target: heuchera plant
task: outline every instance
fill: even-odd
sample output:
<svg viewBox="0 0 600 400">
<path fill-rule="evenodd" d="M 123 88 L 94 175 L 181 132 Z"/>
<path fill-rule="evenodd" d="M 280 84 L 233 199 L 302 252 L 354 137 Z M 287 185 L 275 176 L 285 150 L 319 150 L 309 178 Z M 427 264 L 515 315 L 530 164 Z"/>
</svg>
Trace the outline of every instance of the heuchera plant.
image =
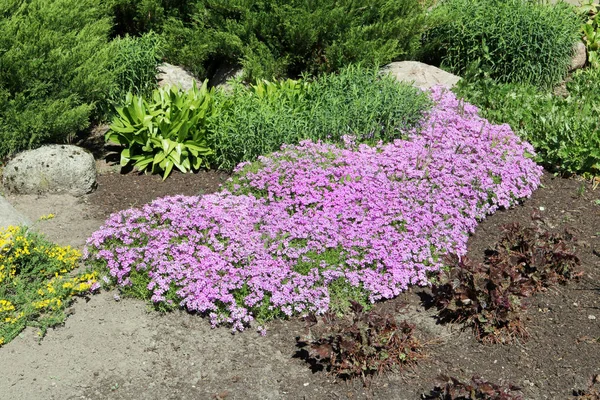
<svg viewBox="0 0 600 400">
<path fill-rule="evenodd" d="M 532 147 L 518 138 L 507 125 L 492 125 L 478 116 L 476 107 L 458 101 L 452 93 L 438 88 L 430 93 L 436 105 L 430 112 L 419 131 L 414 131 L 407 140 L 374 146 L 354 145 L 350 139 L 339 146 L 306 141 L 297 146 L 283 146 L 281 150 L 250 164 L 241 164 L 225 190 L 219 193 L 197 197 L 178 196 L 160 199 L 142 207 L 116 213 L 88 240 L 87 259 L 99 263 L 111 279 L 124 289 L 162 305 L 178 305 L 210 316 L 213 325 L 226 323 L 241 331 L 254 319 L 261 321 L 276 317 L 348 309 L 348 298 L 366 304 L 396 296 L 410 285 L 428 285 L 428 273 L 438 271 L 443 265 L 440 257 L 449 253 L 465 255 L 467 237 L 480 220 L 500 207 L 508 207 L 518 199 L 529 196 L 538 185 L 542 170 L 529 157 L 533 152 Z"/>
<path fill-rule="evenodd" d="M 448 257 L 450 269 L 439 274 L 439 281 L 432 286 L 433 300 L 439 310 L 440 320 L 462 322 L 473 327 L 478 340 L 491 343 L 508 342 L 517 337 L 527 337 L 527 332 L 521 320 L 521 312 L 524 307 L 522 300 L 552 285 L 565 282 L 581 275 L 575 269 L 580 263 L 579 259 L 574 253 L 572 242 L 573 237 L 567 232 L 563 235 L 546 231 L 540 228 L 526 227 L 514 223 L 503 227 L 504 234 L 494 248 L 486 252 L 485 263 L 475 264 L 466 258 Z"/>
<path fill-rule="evenodd" d="M 308 333 L 296 339 L 300 348 L 305 348 L 307 361 L 311 362 L 326 369 L 334 375 L 344 378 L 362 377 L 364 384 L 369 384 L 368 378 L 387 370 L 399 369 L 406 365 L 412 364 L 422 356 L 422 345 L 413 335 L 414 326 L 405 321 L 398 323 L 393 315 L 380 313 L 372 311 L 366 312 L 360 304 L 352 302 L 352 318 L 339 318 L 332 312 L 327 312 L 320 320 L 313 314 L 306 318 L 308 325 Z"/>
<path fill-rule="evenodd" d="M 479 264 L 471 262 L 467 257 L 459 260 L 456 256 L 453 263 L 449 263 L 449 271 L 443 272 L 440 276 L 439 282 L 432 286 L 433 299 L 439 311 L 439 319 L 444 322 L 458 322 L 472 327 L 478 340 L 490 343 L 509 342 L 516 338 L 524 338 L 529 336 L 521 319 L 522 299 L 529 296 L 533 291 L 533 286 L 531 281 L 519 273 L 518 269 L 505 264 L 497 265 Z"/>
<path fill-rule="evenodd" d="M 489 382 L 477 376 L 473 376 L 470 383 L 465 383 L 454 377 L 450 377 L 443 375 L 438 378 L 438 385 L 427 395 L 423 395 L 423 399 L 434 400 L 474 400 L 478 399 L 499 400 L 522 400 L 523 396 L 520 392 L 520 388 L 512 385 L 504 386 Z"/>
</svg>

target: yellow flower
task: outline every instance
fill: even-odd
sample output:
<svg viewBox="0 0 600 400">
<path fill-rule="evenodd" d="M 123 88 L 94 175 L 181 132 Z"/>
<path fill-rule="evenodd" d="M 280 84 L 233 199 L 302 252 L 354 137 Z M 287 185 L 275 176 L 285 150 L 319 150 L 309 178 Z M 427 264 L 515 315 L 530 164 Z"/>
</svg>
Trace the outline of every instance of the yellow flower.
<svg viewBox="0 0 600 400">
<path fill-rule="evenodd" d="M 0 313 L 3 312 L 13 311 L 15 308 L 13 304 L 11 302 L 4 299 L 0 299 Z"/>
<path fill-rule="evenodd" d="M 41 216 L 41 217 L 38 219 L 42 221 L 45 220 L 49 220 L 55 218 L 55 215 L 51 213 L 50 214 Z"/>
</svg>

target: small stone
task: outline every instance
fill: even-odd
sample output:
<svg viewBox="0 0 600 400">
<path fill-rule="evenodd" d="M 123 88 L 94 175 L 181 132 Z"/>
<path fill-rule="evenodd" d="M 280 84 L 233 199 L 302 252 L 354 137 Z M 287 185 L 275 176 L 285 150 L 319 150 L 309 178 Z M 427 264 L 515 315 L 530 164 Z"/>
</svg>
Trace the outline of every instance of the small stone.
<svg viewBox="0 0 600 400">
<path fill-rule="evenodd" d="M 596 316 L 594 315 L 588 315 L 588 319 L 591 320 L 596 320 Z"/>
<path fill-rule="evenodd" d="M 541 206 L 539 208 L 540 211 L 545 211 L 545 207 Z"/>
<path fill-rule="evenodd" d="M 306 387 L 310 384 L 308 382 L 307 382 L 302 385 Z"/>
</svg>

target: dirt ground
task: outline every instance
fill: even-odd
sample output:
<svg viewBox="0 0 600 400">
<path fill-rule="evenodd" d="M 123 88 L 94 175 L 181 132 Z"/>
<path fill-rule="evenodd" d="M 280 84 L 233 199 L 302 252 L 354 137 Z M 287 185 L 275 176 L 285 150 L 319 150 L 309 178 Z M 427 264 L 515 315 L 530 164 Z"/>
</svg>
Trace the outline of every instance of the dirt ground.
<svg viewBox="0 0 600 400">
<path fill-rule="evenodd" d="M 499 225 L 516 221 L 530 225 L 532 211 L 538 211 L 549 229 L 575 228 L 579 239 L 578 251 L 585 274 L 582 280 L 533 297 L 526 314 L 530 340 L 510 345 L 484 345 L 477 342 L 470 331 L 462 331 L 458 325 L 437 325 L 432 312 L 421 305 L 421 298 L 428 289 L 416 288 L 394 300 L 376 306 L 401 311 L 396 315 L 415 324 L 429 355 L 411 370 L 381 376 L 366 390 L 360 381 L 337 381 L 323 371 L 313 372 L 297 355 L 296 338 L 303 330 L 303 322 L 296 320 L 271 323 L 267 337 L 261 337 L 252 331 L 232 335 L 227 328 L 211 329 L 207 320 L 183 311 L 163 314 L 152 311 L 141 301 L 129 299 L 114 300 L 115 291 L 76 300 L 64 325 L 50 330 L 40 343 L 33 329 L 28 329 L 12 342 L 0 349 L 0 399 L 28 400 L 47 399 L 418 399 L 433 388 L 435 377 L 441 373 L 468 380 L 475 373 L 493 382 L 508 382 L 521 386 L 526 399 L 569 399 L 575 389 L 585 389 L 589 379 L 600 372 L 600 207 L 600 189 L 594 190 L 591 184 L 545 174 L 541 188 L 520 206 L 496 214 L 483 221 L 469 242 L 470 257 L 477 258 L 500 237 Z M 35 227 L 60 244 L 82 248 L 87 238 L 111 212 L 142 204 L 168 194 L 196 195 L 213 191 L 227 178 L 226 174 L 210 172 L 186 175 L 175 174 L 164 182 L 158 176 L 124 175 L 103 166 L 97 192 L 82 198 L 63 196 L 6 196 L 15 207 L 33 220 L 50 213 L 57 215 L 54 219 L 36 223 Z"/>
</svg>

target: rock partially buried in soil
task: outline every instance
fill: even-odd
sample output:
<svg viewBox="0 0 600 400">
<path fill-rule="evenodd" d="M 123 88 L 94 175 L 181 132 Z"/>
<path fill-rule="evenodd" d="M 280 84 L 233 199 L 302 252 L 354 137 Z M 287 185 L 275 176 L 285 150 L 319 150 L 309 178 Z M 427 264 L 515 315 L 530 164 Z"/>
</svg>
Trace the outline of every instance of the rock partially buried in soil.
<svg viewBox="0 0 600 400">
<path fill-rule="evenodd" d="M 585 44 L 582 42 L 577 42 L 574 46 L 574 54 L 572 58 L 571 63 L 569 70 L 570 71 L 583 68 L 585 66 L 587 59 L 587 53 Z"/>
<path fill-rule="evenodd" d="M 442 70 L 436 67 L 419 62 L 413 61 L 403 61 L 401 62 L 393 62 L 383 67 L 380 72 L 384 75 L 388 73 L 395 77 L 398 81 L 411 82 L 416 86 L 422 89 L 428 89 L 434 86 L 443 86 L 451 89 L 461 78 L 457 76 Z"/>
<path fill-rule="evenodd" d="M 23 152 L 10 160 L 4 169 L 3 182 L 6 189 L 12 193 L 23 194 L 66 193 L 79 196 L 92 192 L 96 187 L 96 167 L 93 155 L 80 147 L 69 145 L 49 145 L 37 149 Z"/>
<path fill-rule="evenodd" d="M 19 212 L 0 194 L 0 229 L 5 228 L 12 225 L 29 225 L 30 221 L 23 215 Z"/>
</svg>

